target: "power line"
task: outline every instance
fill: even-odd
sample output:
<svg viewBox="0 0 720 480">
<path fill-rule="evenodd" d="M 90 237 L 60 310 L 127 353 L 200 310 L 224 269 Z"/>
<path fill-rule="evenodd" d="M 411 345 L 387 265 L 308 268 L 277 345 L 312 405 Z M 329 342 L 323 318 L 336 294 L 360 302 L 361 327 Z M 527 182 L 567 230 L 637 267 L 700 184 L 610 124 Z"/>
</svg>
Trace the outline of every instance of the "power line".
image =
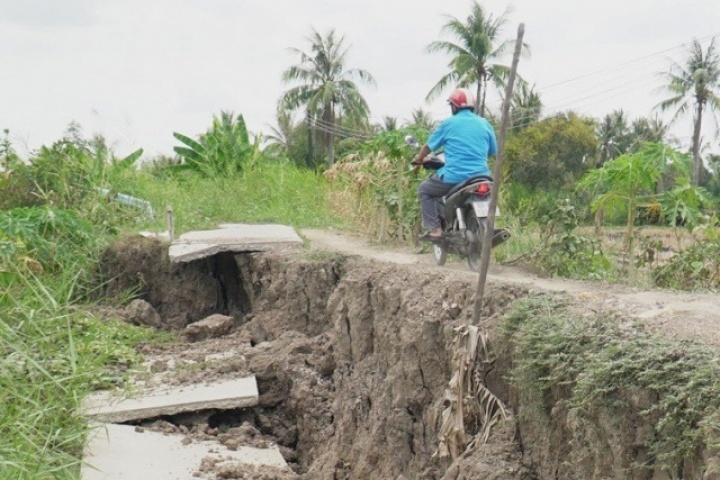
<svg viewBox="0 0 720 480">
<path fill-rule="evenodd" d="M 618 70 L 627 65 L 634 64 L 638 62 L 664 54 L 671 51 L 691 45 L 694 41 L 691 41 L 663 50 L 640 57 L 621 64 L 585 74 L 549 85 L 542 87 L 546 90 L 582 79 L 604 73 Z M 697 39 L 698 43 L 713 39 L 718 36 L 720 36 L 720 32 Z"/>
<path fill-rule="evenodd" d="M 344 137 L 366 139 L 372 138 L 370 135 L 357 133 L 350 134 L 342 129 L 334 127 L 327 126 L 313 119 L 309 120 L 309 125 L 315 129 L 320 131 L 338 136 Z"/>
<path fill-rule="evenodd" d="M 579 76 L 544 87 L 539 87 L 534 90 L 539 96 L 554 87 L 567 84 L 591 76 L 602 83 L 596 83 L 586 87 L 583 93 L 559 102 L 543 105 L 543 110 L 556 112 L 561 110 L 578 109 L 601 102 L 610 98 L 615 98 L 619 96 L 642 88 L 651 86 L 654 82 L 647 80 L 651 77 L 658 76 L 663 73 L 657 70 L 636 76 L 629 80 L 627 74 L 641 70 L 646 70 L 654 65 L 641 64 L 643 62 L 673 50 L 689 46 L 693 42 L 688 42 L 629 61 L 618 65 Z M 615 77 L 619 83 L 606 89 L 608 81 L 602 80 L 601 75 L 614 72 L 622 68 L 625 75 Z M 697 40 L 701 44 L 720 35 L 720 33 L 703 37 Z M 582 106 L 577 106 L 577 103 L 596 98 L 597 100 L 590 103 L 585 102 Z M 590 94 L 585 94 L 598 88 L 603 88 L 603 90 Z M 620 89 L 624 91 L 618 94 L 606 95 Z M 631 82 L 643 81 L 641 85 L 630 85 Z M 496 108 L 500 103 L 492 103 L 489 107 Z M 627 65 L 633 65 L 628 70 Z"/>
<path fill-rule="evenodd" d="M 315 118 L 311 118 L 311 120 L 314 124 L 324 126 L 322 127 L 333 129 L 337 131 L 342 131 L 347 133 L 347 136 L 366 136 L 367 132 L 362 131 L 355 129 L 348 128 L 338 124 L 334 124 L 326 121 L 316 117 Z"/>
</svg>

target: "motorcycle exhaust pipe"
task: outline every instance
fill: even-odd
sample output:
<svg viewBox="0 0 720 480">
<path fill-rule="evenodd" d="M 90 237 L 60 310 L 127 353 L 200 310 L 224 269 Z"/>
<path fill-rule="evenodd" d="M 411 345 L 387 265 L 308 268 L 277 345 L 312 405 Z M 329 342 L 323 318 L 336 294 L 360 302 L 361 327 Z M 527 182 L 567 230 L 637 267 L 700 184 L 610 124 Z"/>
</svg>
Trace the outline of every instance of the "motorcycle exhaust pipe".
<svg viewBox="0 0 720 480">
<path fill-rule="evenodd" d="M 492 240 L 492 249 L 499 245 L 503 243 L 509 239 L 511 235 L 507 229 L 495 229 L 494 234 Z"/>
</svg>

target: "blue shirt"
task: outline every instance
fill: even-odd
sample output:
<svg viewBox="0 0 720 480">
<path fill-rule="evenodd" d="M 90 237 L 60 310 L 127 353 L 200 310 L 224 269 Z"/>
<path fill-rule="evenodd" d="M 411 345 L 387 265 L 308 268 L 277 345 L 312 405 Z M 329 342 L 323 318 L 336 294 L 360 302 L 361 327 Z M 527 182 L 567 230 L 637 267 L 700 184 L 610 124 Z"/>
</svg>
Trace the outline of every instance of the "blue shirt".
<svg viewBox="0 0 720 480">
<path fill-rule="evenodd" d="M 433 152 L 444 146 L 445 166 L 437 171 L 436 175 L 445 182 L 455 184 L 477 175 L 491 175 L 488 165 L 488 156 L 497 154 L 497 145 L 494 130 L 488 121 L 467 109 L 463 109 L 440 123 L 427 140 L 427 145 Z"/>
</svg>

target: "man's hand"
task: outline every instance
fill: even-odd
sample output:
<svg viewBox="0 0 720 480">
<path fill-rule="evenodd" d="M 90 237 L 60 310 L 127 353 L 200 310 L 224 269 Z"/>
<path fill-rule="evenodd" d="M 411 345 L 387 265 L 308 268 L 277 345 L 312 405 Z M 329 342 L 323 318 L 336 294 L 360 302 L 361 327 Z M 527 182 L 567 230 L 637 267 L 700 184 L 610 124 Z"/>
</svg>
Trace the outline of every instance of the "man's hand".
<svg viewBox="0 0 720 480">
<path fill-rule="evenodd" d="M 427 144 L 423 145 L 420 151 L 416 156 L 411 163 L 414 165 L 421 165 L 425 162 L 427 157 L 431 152 L 430 148 L 429 148 Z"/>
</svg>

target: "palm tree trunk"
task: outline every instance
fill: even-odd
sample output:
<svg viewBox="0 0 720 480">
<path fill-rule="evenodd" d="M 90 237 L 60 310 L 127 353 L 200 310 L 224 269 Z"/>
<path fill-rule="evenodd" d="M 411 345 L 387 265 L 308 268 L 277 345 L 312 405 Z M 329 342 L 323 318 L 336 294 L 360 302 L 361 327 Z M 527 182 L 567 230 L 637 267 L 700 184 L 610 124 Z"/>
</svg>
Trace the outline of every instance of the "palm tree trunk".
<svg viewBox="0 0 720 480">
<path fill-rule="evenodd" d="M 331 104 L 330 108 L 329 119 L 329 123 L 331 126 L 328 139 L 328 162 L 329 166 L 335 165 L 334 164 L 335 159 L 334 144 L 335 118 L 333 105 Z"/>
<path fill-rule="evenodd" d="M 484 117 L 485 106 L 487 90 L 487 78 L 484 82 L 484 86 L 482 94 L 481 108 L 481 112 L 480 115 Z"/>
<path fill-rule="evenodd" d="M 478 115 L 482 116 L 483 112 L 480 109 L 480 103 L 482 88 L 482 81 L 480 76 L 478 76 L 477 88 L 476 89 L 475 107 L 475 111 Z"/>
<path fill-rule="evenodd" d="M 313 139 L 310 111 L 308 109 L 306 113 L 307 127 L 307 133 L 308 149 L 306 161 L 308 168 L 314 168 L 314 162 Z"/>
<path fill-rule="evenodd" d="M 700 138 L 702 118 L 702 103 L 698 102 L 697 105 L 694 127 L 692 143 L 692 178 L 691 176 L 692 185 L 696 186 L 700 184 L 701 165 L 700 148 Z"/>
</svg>

